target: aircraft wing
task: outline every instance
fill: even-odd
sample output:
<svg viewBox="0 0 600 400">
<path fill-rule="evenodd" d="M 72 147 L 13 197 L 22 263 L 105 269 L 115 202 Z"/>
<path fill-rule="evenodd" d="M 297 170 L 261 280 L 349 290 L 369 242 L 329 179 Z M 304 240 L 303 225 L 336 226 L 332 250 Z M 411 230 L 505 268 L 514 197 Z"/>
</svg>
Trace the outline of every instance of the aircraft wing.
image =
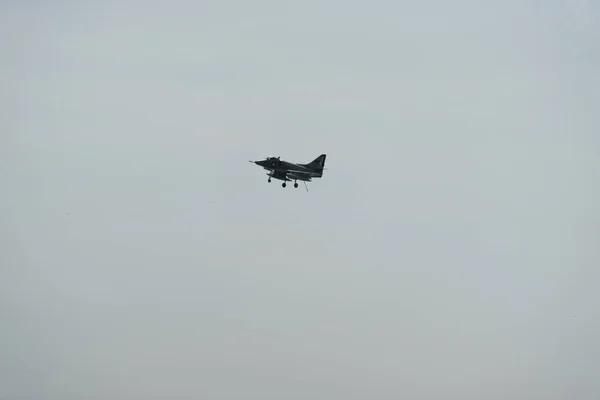
<svg viewBox="0 0 600 400">
<path fill-rule="evenodd" d="M 312 172 L 300 170 L 288 170 L 287 173 L 299 176 L 310 177 L 317 177 L 321 176 L 320 174 Z"/>
<path fill-rule="evenodd" d="M 316 173 L 305 171 L 292 170 L 288 170 L 287 173 L 287 177 L 288 177 L 295 180 L 307 181 L 311 181 L 313 177 L 319 177 L 320 175 Z"/>
</svg>

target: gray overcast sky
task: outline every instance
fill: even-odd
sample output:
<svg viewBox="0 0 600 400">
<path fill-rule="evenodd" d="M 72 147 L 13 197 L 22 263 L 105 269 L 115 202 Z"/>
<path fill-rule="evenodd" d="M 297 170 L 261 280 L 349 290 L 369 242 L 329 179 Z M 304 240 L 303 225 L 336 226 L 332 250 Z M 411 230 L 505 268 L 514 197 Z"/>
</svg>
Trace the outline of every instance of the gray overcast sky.
<svg viewBox="0 0 600 400">
<path fill-rule="evenodd" d="M 598 291 L 600 228 L 600 5 L 595 1 L 387 1 L 359 2 L 306 0 L 287 4 L 276 0 L 193 2 L 112 1 L 74 2 L 4 1 L 0 7 L 0 185 L 0 396 L 1 400 L 149 399 L 558 399 L 597 400 L 600 396 L 600 295 Z M 324 178 L 309 184 L 309 191 L 267 183 L 265 172 L 247 161 L 271 156 L 307 163 L 323 152 L 328 155 Z"/>
</svg>

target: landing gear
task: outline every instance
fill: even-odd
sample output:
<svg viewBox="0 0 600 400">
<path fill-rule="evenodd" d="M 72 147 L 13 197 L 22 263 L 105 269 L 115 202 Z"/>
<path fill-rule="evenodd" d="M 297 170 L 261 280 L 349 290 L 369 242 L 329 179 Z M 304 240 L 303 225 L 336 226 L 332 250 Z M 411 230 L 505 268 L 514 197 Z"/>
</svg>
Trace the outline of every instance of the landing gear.
<svg viewBox="0 0 600 400">
<path fill-rule="evenodd" d="M 284 188 L 287 186 L 285 181 L 284 183 L 283 181 L 282 186 Z"/>
<path fill-rule="evenodd" d="M 298 184 L 296 181 L 294 184 L 295 189 L 296 188 L 298 188 Z"/>
<path fill-rule="evenodd" d="M 270 176 L 268 179 L 268 183 L 271 183 L 271 179 Z"/>
</svg>

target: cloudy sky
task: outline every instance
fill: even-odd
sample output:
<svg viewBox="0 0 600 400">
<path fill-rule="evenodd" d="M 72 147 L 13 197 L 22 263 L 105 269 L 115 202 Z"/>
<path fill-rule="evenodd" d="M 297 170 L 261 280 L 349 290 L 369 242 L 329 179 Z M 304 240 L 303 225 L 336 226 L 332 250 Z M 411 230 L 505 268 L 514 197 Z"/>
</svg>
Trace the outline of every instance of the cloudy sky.
<svg viewBox="0 0 600 400">
<path fill-rule="evenodd" d="M 60 1 L 5 1 L 0 4 L 0 186 L 0 400 L 157 399 L 596 399 L 600 397 L 600 291 L 600 184 L 600 5 L 593 1 L 331 1 L 129 1 L 78 2 Z M 324 178 L 295 189 L 268 182 L 264 171 L 247 161 L 273 156 L 307 163 L 322 153 L 328 154 Z"/>
</svg>

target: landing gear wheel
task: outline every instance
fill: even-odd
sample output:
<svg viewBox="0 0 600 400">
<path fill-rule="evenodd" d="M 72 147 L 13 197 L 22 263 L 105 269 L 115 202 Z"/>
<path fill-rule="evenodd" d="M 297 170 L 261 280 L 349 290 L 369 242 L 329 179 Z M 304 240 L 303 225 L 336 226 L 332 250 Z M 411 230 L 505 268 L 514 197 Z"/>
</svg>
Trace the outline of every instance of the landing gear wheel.
<svg viewBox="0 0 600 400">
<path fill-rule="evenodd" d="M 286 183 L 284 183 L 286 182 L 282 183 L 282 187 L 285 188 L 286 187 Z"/>
<path fill-rule="evenodd" d="M 294 183 L 294 187 L 297 188 L 298 188 L 298 183 Z"/>
<path fill-rule="evenodd" d="M 268 181 L 268 183 L 271 183 L 271 178 L 269 178 Z"/>
</svg>

